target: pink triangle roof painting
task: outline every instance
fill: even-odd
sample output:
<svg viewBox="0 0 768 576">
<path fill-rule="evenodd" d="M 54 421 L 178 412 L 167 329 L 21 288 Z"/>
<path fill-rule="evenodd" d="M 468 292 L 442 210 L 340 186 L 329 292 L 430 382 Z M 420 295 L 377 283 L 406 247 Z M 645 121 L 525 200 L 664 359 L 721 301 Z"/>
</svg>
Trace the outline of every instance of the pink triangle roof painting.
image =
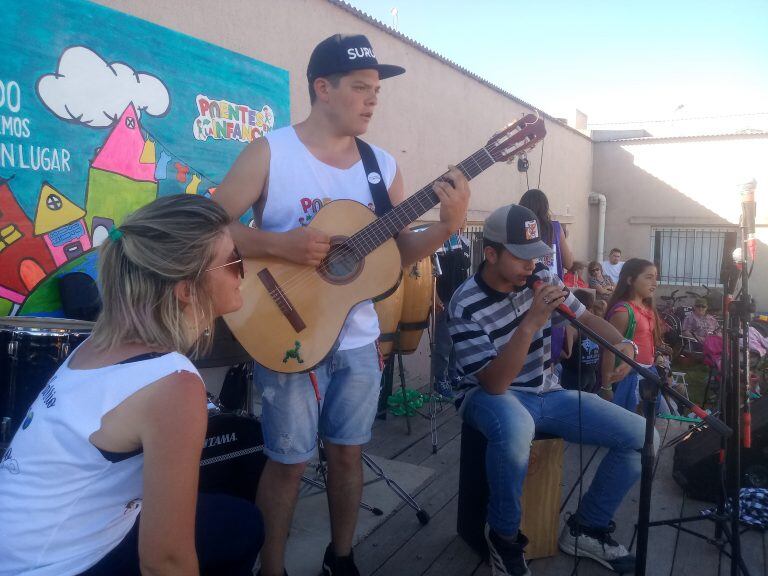
<svg viewBox="0 0 768 576">
<path fill-rule="evenodd" d="M 98 152 L 92 163 L 92 167 L 122 175 L 135 180 L 141 181 L 156 182 L 154 175 L 155 171 L 155 164 L 141 163 L 140 158 L 145 142 L 141 132 L 137 114 L 133 104 L 129 104 L 125 110 Z"/>
</svg>

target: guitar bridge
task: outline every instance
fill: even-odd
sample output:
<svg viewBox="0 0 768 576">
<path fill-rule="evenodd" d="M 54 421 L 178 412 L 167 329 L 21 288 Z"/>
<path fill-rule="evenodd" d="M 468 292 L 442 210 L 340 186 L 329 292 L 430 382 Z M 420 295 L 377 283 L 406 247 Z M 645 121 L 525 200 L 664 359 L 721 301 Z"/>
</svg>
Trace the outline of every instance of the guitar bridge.
<svg viewBox="0 0 768 576">
<path fill-rule="evenodd" d="M 275 303 L 297 333 L 305 329 L 306 325 L 301 317 L 291 303 L 287 296 L 278 284 L 268 269 L 264 268 L 257 275 Z"/>
</svg>

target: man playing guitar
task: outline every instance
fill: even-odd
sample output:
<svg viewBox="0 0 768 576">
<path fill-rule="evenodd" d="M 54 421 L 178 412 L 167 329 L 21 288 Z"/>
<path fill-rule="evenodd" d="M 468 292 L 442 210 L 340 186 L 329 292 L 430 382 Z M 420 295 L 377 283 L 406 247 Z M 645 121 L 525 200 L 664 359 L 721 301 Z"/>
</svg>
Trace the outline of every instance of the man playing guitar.
<svg viewBox="0 0 768 576">
<path fill-rule="evenodd" d="M 319 266 L 331 247 L 331 239 L 327 233 L 306 226 L 322 205 L 331 200 L 351 199 L 373 208 L 374 202 L 369 186 L 370 179 L 383 178 L 393 206 L 405 200 L 402 176 L 391 154 L 372 146 L 380 171 L 366 175 L 354 137 L 365 134 L 377 104 L 380 81 L 405 72 L 402 67 L 379 64 L 365 35 L 335 35 L 315 46 L 307 70 L 311 107 L 310 115 L 302 122 L 273 132 L 252 142 L 240 155 L 214 197 L 235 220 L 253 207 L 257 229 L 234 223 L 231 233 L 243 257 L 272 257 L 310 266 Z M 257 501 L 264 515 L 266 538 L 261 555 L 261 575 L 278 576 L 284 575 L 284 553 L 302 474 L 316 447 L 316 435 L 322 437 L 329 466 L 327 482 L 332 538 L 323 561 L 323 575 L 359 574 L 352 557 L 352 542 L 362 490 L 361 446 L 369 441 L 377 404 L 381 373 L 375 342 L 379 335 L 378 320 L 370 300 L 353 307 L 344 325 L 337 349 L 314 368 L 322 401 L 321 412 L 307 374 L 281 374 L 257 365 L 254 379 L 262 391 L 262 422 L 268 463 L 259 482 Z M 441 203 L 439 222 L 415 235 L 406 228 L 396 237 L 403 267 L 433 253 L 464 221 L 470 194 L 467 178 L 453 167 L 433 188 Z"/>
</svg>

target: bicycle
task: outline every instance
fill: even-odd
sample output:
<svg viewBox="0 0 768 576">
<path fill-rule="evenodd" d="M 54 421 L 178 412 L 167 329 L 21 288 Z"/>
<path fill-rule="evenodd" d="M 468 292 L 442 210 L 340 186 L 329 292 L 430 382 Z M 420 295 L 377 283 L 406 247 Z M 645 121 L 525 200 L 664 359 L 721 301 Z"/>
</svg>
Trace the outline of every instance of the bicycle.
<svg viewBox="0 0 768 576">
<path fill-rule="evenodd" d="M 660 320 L 666 325 L 663 337 L 664 342 L 669 345 L 673 352 L 673 358 L 683 355 L 695 359 L 701 359 L 701 349 L 695 338 L 683 335 L 683 323 L 687 315 L 693 312 L 693 307 L 688 303 L 682 306 L 680 302 L 690 299 L 708 298 L 710 291 L 706 285 L 701 285 L 706 291 L 705 295 L 691 291 L 685 291 L 685 295 L 677 296 L 681 289 L 676 289 L 668 296 L 659 297 L 663 303 L 658 310 Z"/>
</svg>

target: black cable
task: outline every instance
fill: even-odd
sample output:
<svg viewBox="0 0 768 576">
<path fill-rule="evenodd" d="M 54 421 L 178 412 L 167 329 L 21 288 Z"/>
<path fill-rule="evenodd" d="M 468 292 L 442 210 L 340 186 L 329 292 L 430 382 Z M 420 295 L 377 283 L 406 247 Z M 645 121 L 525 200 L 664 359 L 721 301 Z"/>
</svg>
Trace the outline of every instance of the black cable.
<svg viewBox="0 0 768 576">
<path fill-rule="evenodd" d="M 579 445 L 579 469 L 583 471 L 583 439 L 582 435 L 583 431 L 582 424 L 582 347 L 581 342 L 582 334 L 581 329 L 577 329 L 576 334 L 577 338 L 575 344 L 578 345 L 577 385 L 578 393 L 578 413 L 579 423 L 578 427 Z M 579 482 L 579 487 L 576 512 L 580 509 L 583 495 L 583 477 L 581 482 Z M 575 546 L 576 557 L 578 560 L 578 539 L 581 532 L 577 531 Z M 574 569 L 578 574 L 578 562 L 574 562 Z M 542 151 L 542 161 L 543 159 L 543 149 Z M 578 522 L 578 518 L 575 520 Z"/>
<path fill-rule="evenodd" d="M 541 153 L 539 171 L 537 188 L 541 187 L 540 181 L 541 183 L 541 175 L 543 163 L 543 156 L 545 140 L 542 140 L 541 145 Z"/>
<path fill-rule="evenodd" d="M 673 555 L 670 568 L 669 576 L 673 576 L 675 563 L 678 550 L 681 530 L 677 529 L 676 532 L 675 541 L 673 549 Z M 687 494 L 684 490 L 679 515 L 679 519 L 683 519 L 684 509 Z"/>
</svg>

